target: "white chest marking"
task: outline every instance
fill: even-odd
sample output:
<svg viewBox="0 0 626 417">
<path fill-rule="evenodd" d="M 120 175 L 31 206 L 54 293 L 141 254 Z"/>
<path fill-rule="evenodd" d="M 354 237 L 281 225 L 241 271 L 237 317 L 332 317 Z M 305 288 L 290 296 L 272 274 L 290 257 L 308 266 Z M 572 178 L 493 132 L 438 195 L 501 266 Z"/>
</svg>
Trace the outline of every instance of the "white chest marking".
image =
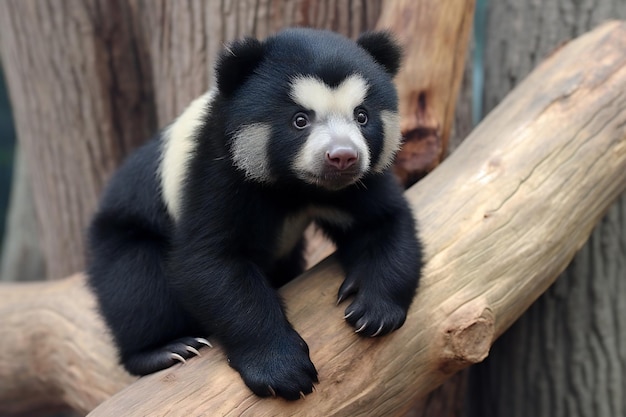
<svg viewBox="0 0 626 417">
<path fill-rule="evenodd" d="M 312 221 L 319 220 L 344 228 L 349 228 L 352 224 L 354 220 L 350 214 L 340 210 L 328 207 L 310 207 L 286 218 L 278 235 L 277 248 L 274 258 L 278 259 L 288 255 L 291 251 L 301 239 L 306 228 Z"/>
<path fill-rule="evenodd" d="M 187 175 L 189 161 L 195 150 L 196 143 L 195 136 L 198 130 L 210 112 L 210 106 L 216 93 L 215 89 L 208 92 L 193 101 L 175 121 L 163 131 L 161 158 L 159 172 L 162 196 L 169 213 L 176 220 L 180 214 L 181 192 L 183 182 Z"/>
</svg>

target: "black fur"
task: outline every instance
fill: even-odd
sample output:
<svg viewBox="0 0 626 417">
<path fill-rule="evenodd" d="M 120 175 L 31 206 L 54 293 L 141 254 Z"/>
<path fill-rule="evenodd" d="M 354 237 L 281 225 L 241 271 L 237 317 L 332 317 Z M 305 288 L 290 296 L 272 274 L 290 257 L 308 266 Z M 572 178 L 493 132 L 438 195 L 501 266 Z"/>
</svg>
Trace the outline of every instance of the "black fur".
<svg viewBox="0 0 626 417">
<path fill-rule="evenodd" d="M 366 32 L 357 39 L 357 43 L 372 55 L 377 62 L 384 67 L 387 72 L 392 75 L 396 75 L 400 67 L 402 52 L 400 48 L 393 39 L 392 35 L 388 32 Z"/>
<path fill-rule="evenodd" d="M 217 86 L 219 90 L 224 96 L 228 96 L 244 82 L 249 77 L 259 64 L 263 57 L 263 46 L 257 39 L 249 38 L 245 38 L 234 42 L 221 54 L 216 66 L 217 81 Z"/>
<path fill-rule="evenodd" d="M 338 244 L 338 255 L 347 276 L 339 291 L 340 301 L 354 295 L 354 301 L 346 308 L 347 321 L 366 336 L 386 334 L 402 326 L 417 286 L 421 264 L 421 253 L 412 214 L 392 173 L 366 173 L 361 182 L 334 192 L 299 181 L 290 171 L 290 163 L 305 138 L 291 125 L 291 115 L 299 109 L 288 98 L 289 81 L 297 74 L 313 74 L 333 86 L 354 72 L 362 75 L 370 85 L 365 103 L 372 122 L 363 130 L 375 165 L 383 145 L 381 110 L 397 110 L 397 99 L 390 79 L 371 56 L 353 42 L 333 33 L 301 29 L 286 31 L 263 42 L 246 40 L 223 54 L 216 69 L 219 91 L 195 139 L 197 143 L 182 190 L 182 209 L 175 223 L 161 198 L 158 170 L 163 136 L 159 136 L 132 155 L 112 179 L 89 230 L 89 281 L 117 344 L 123 365 L 133 374 L 147 374 L 176 364 L 171 352 L 188 357 L 185 345 L 199 348 L 192 338 L 212 335 L 222 344 L 232 365 L 256 394 L 263 396 L 275 394 L 291 400 L 311 392 L 318 375 L 309 358 L 307 345 L 287 321 L 276 288 L 302 271 L 301 242 L 284 259 L 275 259 L 278 232 L 287 217 L 311 207 L 331 207 L 349 214 L 354 222 L 347 228 L 318 219 L 319 225 Z M 270 165 L 275 182 L 267 184 L 249 180 L 230 158 L 230 147 L 237 127 L 259 121 L 273 127 L 269 145 Z M 388 70 L 394 66 L 387 58 L 383 64 Z M 370 35 L 367 49 L 371 51 L 373 41 Z"/>
</svg>

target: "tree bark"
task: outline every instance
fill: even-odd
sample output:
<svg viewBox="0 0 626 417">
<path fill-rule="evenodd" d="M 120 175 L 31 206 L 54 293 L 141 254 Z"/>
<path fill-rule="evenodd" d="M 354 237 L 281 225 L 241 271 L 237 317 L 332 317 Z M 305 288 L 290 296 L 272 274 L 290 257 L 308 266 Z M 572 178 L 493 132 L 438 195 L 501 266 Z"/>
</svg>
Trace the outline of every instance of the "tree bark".
<svg viewBox="0 0 626 417">
<path fill-rule="evenodd" d="M 51 282 L 8 284 L 0 285 L 0 311 L 2 336 L 0 359 L 0 415 L 14 414 L 25 415 L 70 407 L 84 415 L 115 392 L 134 381 L 117 363 L 116 353 L 105 325 L 97 315 L 94 296 L 88 291 L 82 276 L 78 275 L 70 278 Z"/>
<path fill-rule="evenodd" d="M 45 273 L 45 265 L 39 240 L 39 229 L 36 216 L 30 180 L 30 175 L 23 152 L 16 148 L 14 163 L 14 172 L 11 188 L 10 202 L 6 222 L 7 226 L 3 240 L 2 253 L 0 264 L 0 281 L 31 281 L 41 279 Z"/>
<path fill-rule="evenodd" d="M 468 415 L 481 417 L 500 416 L 572 417 L 593 416 L 624 416 L 626 412 L 626 275 L 626 194 L 622 194 L 596 228 L 588 241 L 562 276 L 494 346 L 489 359 L 472 370 Z M 609 18 L 626 18 L 626 3 L 622 1 L 545 1 L 540 4 L 532 1 L 509 0 L 490 3 L 489 8 L 485 62 L 485 106 L 487 110 L 493 107 L 543 58 L 568 39 L 581 33 Z"/>
<path fill-rule="evenodd" d="M 377 29 L 391 29 L 405 47 L 403 65 L 396 78 L 400 104 L 401 128 L 405 142 L 397 156 L 394 171 L 403 184 L 408 187 L 434 169 L 445 157 L 464 67 L 474 9 L 475 0 L 435 1 L 398 0 L 386 3 L 377 25 Z"/>
<path fill-rule="evenodd" d="M 33 189 L 48 277 L 59 278 L 84 269 L 84 230 L 95 207 L 100 192 L 109 175 L 129 151 L 150 136 L 154 127 L 149 71 L 145 68 L 140 46 L 134 42 L 134 29 L 127 2 L 119 0 L 3 0 L 0 4 L 0 43 L 20 144 L 31 170 Z"/>
<path fill-rule="evenodd" d="M 155 85 L 155 95 L 159 124 L 162 126 L 170 122 L 195 98 L 208 89 L 213 83 L 213 61 L 225 44 L 232 40 L 246 36 L 252 36 L 262 39 L 286 26 L 306 26 L 332 30 L 353 38 L 362 32 L 373 28 L 380 14 L 381 0 L 333 0 L 323 1 L 293 0 L 252 2 L 243 0 L 228 2 L 193 0 L 185 2 L 162 0 L 134 0 L 133 4 L 144 26 L 142 31 L 147 39 Z"/>
<path fill-rule="evenodd" d="M 90 415 L 160 416 L 174 411 L 181 415 L 220 415 L 233 411 L 241 415 L 401 415 L 414 401 L 460 369 L 485 357 L 492 342 L 548 287 L 573 257 L 610 204 L 626 186 L 626 99 L 621 92 L 626 88 L 626 23 L 611 23 L 565 46 L 539 67 L 500 105 L 440 167 L 406 193 L 419 221 L 427 262 L 422 283 L 404 328 L 382 339 L 366 339 L 355 336 L 342 319 L 343 307 L 332 307 L 343 272 L 331 258 L 282 289 L 291 321 L 309 344 L 321 377 L 316 392 L 301 401 L 290 403 L 279 400 L 257 399 L 247 390 L 218 347 L 201 351 L 203 357 L 141 379 L 97 408 Z M 66 285 L 83 290 L 58 289 L 55 296 L 44 296 L 44 290 L 67 282 L 49 283 L 28 294 L 43 294 L 32 308 L 0 311 L 1 325 L 22 333 L 0 339 L 0 372 L 12 369 L 9 362 L 30 363 L 50 336 L 65 348 L 56 350 L 55 360 L 63 361 L 90 350 L 79 348 L 67 356 L 68 344 L 89 345 L 100 338 L 103 347 L 109 343 L 89 303 L 69 316 L 88 321 L 79 327 L 92 335 L 81 339 L 35 331 L 37 343 L 21 344 L 29 325 L 17 325 L 11 321 L 29 317 L 35 322 L 44 314 L 67 308 L 67 302 L 53 302 L 69 295 L 72 299 L 88 299 L 80 279 L 69 280 Z M 111 366 L 111 350 L 99 356 L 109 364 L 96 364 L 98 356 L 84 362 L 82 367 L 52 367 L 53 374 L 86 372 L 85 367 Z M 5 384 L 0 389 L 0 407 L 5 407 L 7 396 Z M 38 369 L 37 377 L 46 382 L 47 367 Z M 84 383 L 71 389 L 90 391 L 90 384 Z M 23 287 L 1 287 L 2 292 L 18 290 Z M 0 299 L 15 299 L 15 295 L 3 293 Z M 0 375 L 2 381 L 13 381 L 12 375 Z M 51 311 L 38 307 L 45 299 Z M 73 395 L 57 386 L 67 399 Z"/>
</svg>

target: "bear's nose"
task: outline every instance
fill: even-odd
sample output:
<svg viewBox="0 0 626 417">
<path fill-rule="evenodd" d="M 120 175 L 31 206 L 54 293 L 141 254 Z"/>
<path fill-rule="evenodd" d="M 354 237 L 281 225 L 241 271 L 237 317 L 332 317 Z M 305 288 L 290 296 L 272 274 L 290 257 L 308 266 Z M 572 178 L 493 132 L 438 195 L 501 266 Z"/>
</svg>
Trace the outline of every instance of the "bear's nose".
<svg viewBox="0 0 626 417">
<path fill-rule="evenodd" d="M 326 157 L 327 163 L 336 168 L 340 170 L 344 170 L 354 165 L 358 160 L 358 153 L 354 148 L 349 146 L 342 145 L 340 146 L 336 146 L 326 152 Z"/>
</svg>

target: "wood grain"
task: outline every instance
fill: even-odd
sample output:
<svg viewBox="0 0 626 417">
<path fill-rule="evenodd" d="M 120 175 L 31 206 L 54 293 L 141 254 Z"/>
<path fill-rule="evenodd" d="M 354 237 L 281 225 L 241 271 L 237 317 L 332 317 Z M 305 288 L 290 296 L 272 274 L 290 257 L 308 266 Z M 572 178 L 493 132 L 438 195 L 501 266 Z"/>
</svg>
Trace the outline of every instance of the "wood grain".
<svg viewBox="0 0 626 417">
<path fill-rule="evenodd" d="M 430 1 L 396 0 L 385 3 L 377 28 L 391 30 L 404 47 L 403 65 L 395 79 L 399 95 L 399 108 L 404 144 L 396 159 L 394 171 L 405 186 L 410 186 L 436 167 L 445 157 L 450 136 L 470 38 L 475 0 Z"/>
<path fill-rule="evenodd" d="M 2 336 L 0 346 L 0 415 L 26 415 L 69 407 L 84 415 L 98 404 L 135 380 L 118 365 L 116 353 L 105 325 L 96 313 L 95 299 L 87 289 L 83 275 L 77 275 L 65 279 L 47 282 L 6 284 L 0 286 L 0 331 Z"/>
<path fill-rule="evenodd" d="M 473 388 L 467 399 L 466 417 L 555 417 L 626 416 L 626 269 L 626 192 L 622 194 L 596 226 L 590 237 L 567 268 L 556 281 L 493 346 L 488 359 L 472 369 L 469 386 Z M 582 0 L 544 0 L 538 8 L 533 0 L 504 0 L 490 3 L 486 16 L 485 71 L 485 110 L 489 111 L 542 60 L 569 39 L 588 31 L 609 19 L 626 19 L 626 2 Z"/>
<path fill-rule="evenodd" d="M 293 26 L 305 26 L 336 31 L 354 39 L 362 32 L 373 28 L 380 16 L 381 0 L 337 0 L 315 1 L 306 0 L 254 1 L 241 0 L 233 1 L 215 1 L 193 0 L 183 2 L 166 0 L 133 0 L 142 25 L 149 51 L 155 84 L 156 104 L 159 122 L 162 127 L 171 122 L 191 101 L 213 85 L 213 64 L 217 55 L 228 42 L 246 36 L 251 36 L 262 39 L 283 28 Z"/>
<path fill-rule="evenodd" d="M 144 60 L 134 37 L 134 29 L 127 2 L 120 0 L 16 0 L 5 0 L 0 3 L 0 46 L 15 118 L 18 138 L 30 171 L 48 278 L 61 278 L 84 269 L 84 230 L 96 206 L 99 195 L 110 175 L 126 154 L 148 138 L 154 132 L 154 117 L 151 96 L 150 74 L 142 64 Z"/>
</svg>

